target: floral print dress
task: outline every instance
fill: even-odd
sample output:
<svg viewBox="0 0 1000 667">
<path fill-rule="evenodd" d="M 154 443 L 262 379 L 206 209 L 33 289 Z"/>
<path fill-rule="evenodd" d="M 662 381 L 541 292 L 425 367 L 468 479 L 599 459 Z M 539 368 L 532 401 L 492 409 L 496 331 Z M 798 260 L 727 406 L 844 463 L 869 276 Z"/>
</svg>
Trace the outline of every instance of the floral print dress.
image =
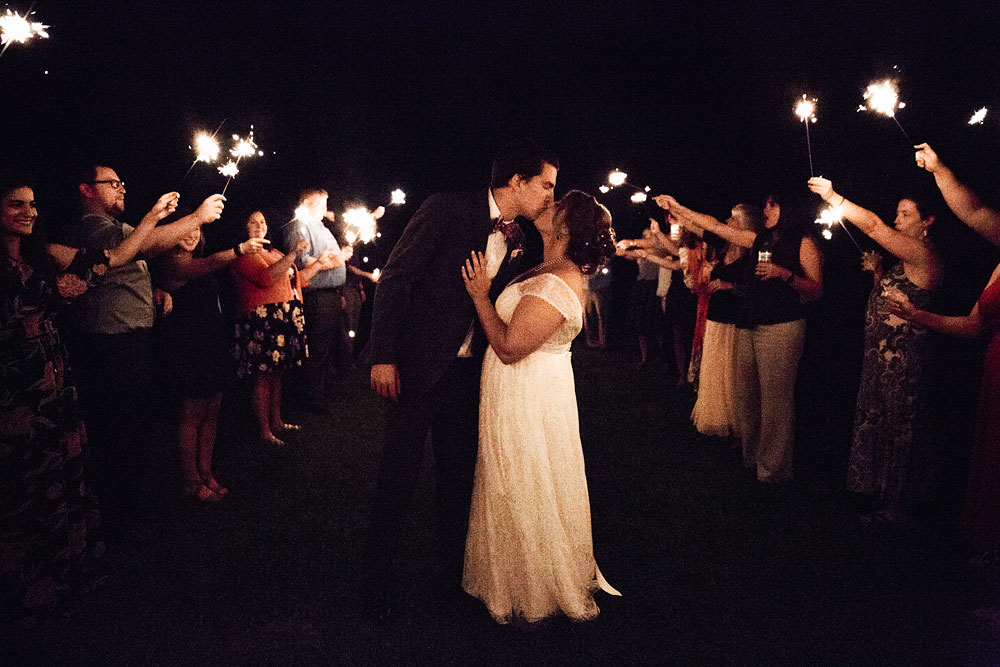
<svg viewBox="0 0 1000 667">
<path fill-rule="evenodd" d="M 926 398 L 927 371 L 930 366 L 933 338 L 927 329 L 889 313 L 887 295 L 894 290 L 904 292 L 917 309 L 928 309 L 933 295 L 933 291 L 917 286 L 907 279 L 901 262 L 885 274 L 870 296 L 866 313 L 864 358 L 856 411 L 853 442 L 849 462 L 848 488 L 853 492 L 877 496 L 887 502 L 899 500 L 913 492 L 913 484 L 922 485 L 926 480 L 913 480 L 914 469 L 914 437 Z"/>
<path fill-rule="evenodd" d="M 33 270 L 25 274 L 10 264 L 1 268 L 3 288 L 0 298 L 0 506 L 0 606 L 5 614 L 25 626 L 32 626 L 41 619 L 65 612 L 75 594 L 91 589 L 105 578 L 104 545 L 96 533 L 101 521 L 96 501 L 85 482 L 86 432 L 77 405 L 77 393 L 70 376 L 65 348 L 54 321 L 54 310 L 81 292 L 107 269 L 107 259 L 80 251 L 67 271 L 56 279 Z"/>
</svg>

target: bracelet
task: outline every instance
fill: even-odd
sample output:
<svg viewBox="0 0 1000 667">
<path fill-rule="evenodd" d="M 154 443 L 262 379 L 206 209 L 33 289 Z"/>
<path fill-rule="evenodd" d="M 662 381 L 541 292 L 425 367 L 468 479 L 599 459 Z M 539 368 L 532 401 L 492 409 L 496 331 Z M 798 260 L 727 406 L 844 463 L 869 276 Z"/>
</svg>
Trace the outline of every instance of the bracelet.
<svg viewBox="0 0 1000 667">
<path fill-rule="evenodd" d="M 241 245 L 242 244 L 238 243 L 232 249 L 236 257 L 238 257 L 242 256 Z"/>
</svg>

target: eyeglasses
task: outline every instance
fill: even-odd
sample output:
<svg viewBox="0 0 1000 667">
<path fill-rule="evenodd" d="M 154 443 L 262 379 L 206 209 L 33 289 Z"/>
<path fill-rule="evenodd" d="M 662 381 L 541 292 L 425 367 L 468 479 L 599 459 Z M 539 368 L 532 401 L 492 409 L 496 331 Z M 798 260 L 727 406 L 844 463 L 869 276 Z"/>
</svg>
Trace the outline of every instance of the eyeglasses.
<svg viewBox="0 0 1000 667">
<path fill-rule="evenodd" d="M 123 181 L 115 179 L 110 179 L 108 180 L 101 180 L 93 181 L 92 184 L 109 184 L 113 190 L 117 191 L 124 188 L 125 185 Z"/>
</svg>

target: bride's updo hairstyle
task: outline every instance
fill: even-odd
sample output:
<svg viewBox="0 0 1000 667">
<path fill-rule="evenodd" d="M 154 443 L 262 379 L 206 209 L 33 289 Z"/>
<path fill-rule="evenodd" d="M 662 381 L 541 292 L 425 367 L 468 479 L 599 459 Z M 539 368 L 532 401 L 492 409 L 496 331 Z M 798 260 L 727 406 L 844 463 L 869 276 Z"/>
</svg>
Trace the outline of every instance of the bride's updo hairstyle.
<svg viewBox="0 0 1000 667">
<path fill-rule="evenodd" d="M 579 190 L 571 190 L 558 203 L 559 213 L 562 217 L 569 233 L 569 241 L 567 255 L 580 269 L 585 275 L 592 275 L 615 254 L 615 244 L 614 233 L 611 227 L 612 220 L 610 212 L 592 196 Z"/>
</svg>

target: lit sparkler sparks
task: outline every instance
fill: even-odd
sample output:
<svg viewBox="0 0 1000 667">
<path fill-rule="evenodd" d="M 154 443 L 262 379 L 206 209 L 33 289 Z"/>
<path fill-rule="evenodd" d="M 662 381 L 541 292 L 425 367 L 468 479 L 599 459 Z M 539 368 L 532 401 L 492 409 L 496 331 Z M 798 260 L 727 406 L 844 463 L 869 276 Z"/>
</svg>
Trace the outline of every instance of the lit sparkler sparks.
<svg viewBox="0 0 1000 667">
<path fill-rule="evenodd" d="M 221 175 L 225 176 L 230 179 L 236 176 L 239 172 L 236 162 L 230 160 L 220 167 L 218 167 L 218 170 Z"/>
<path fill-rule="evenodd" d="M 642 191 L 637 191 L 631 195 L 630 200 L 634 203 L 642 203 L 647 200 L 647 196 L 646 192 Z"/>
<path fill-rule="evenodd" d="M 892 118 L 906 138 L 908 142 L 913 143 L 910 137 L 896 117 L 896 111 L 905 107 L 905 103 L 900 101 L 897 87 L 894 81 L 890 79 L 883 80 L 885 81 L 869 84 L 863 96 L 867 104 L 859 106 L 858 112 L 869 110 Z"/>
<path fill-rule="evenodd" d="M 23 44 L 36 37 L 43 38 L 50 37 L 46 30 L 50 26 L 37 22 L 29 21 L 27 17 L 32 13 L 30 12 L 24 16 L 13 12 L 8 8 L 5 14 L 0 17 L 0 42 L 3 46 L 0 56 L 8 48 L 10 44 L 15 42 Z"/>
<path fill-rule="evenodd" d="M 810 99 L 804 93 L 801 98 L 797 103 L 795 107 L 795 113 L 804 124 L 807 142 L 807 149 L 810 168 L 810 177 L 814 176 L 814 171 L 811 150 L 811 142 L 809 132 L 809 123 L 816 123 L 815 108 L 816 98 Z"/>
<path fill-rule="evenodd" d="M 381 270 L 379 268 L 375 268 L 372 272 L 372 280 L 377 283 L 381 274 Z"/>
<path fill-rule="evenodd" d="M 215 137 L 206 133 L 199 133 L 194 140 L 194 148 L 196 155 L 196 161 L 202 161 L 208 163 L 214 163 L 218 158 L 221 149 L 219 144 Z"/>
<path fill-rule="evenodd" d="M 609 173 L 608 178 L 608 183 L 613 187 L 621 186 L 626 182 L 627 174 L 617 169 L 616 169 Z"/>
<path fill-rule="evenodd" d="M 988 111 L 985 106 L 974 113 L 968 122 L 969 125 L 978 124 L 982 124 L 984 121 Z"/>
<path fill-rule="evenodd" d="M 608 186 L 603 184 L 599 186 L 599 190 L 602 194 L 606 194 L 612 189 Z"/>
<path fill-rule="evenodd" d="M 391 192 L 390 197 L 391 197 L 390 202 L 391 205 L 402 205 L 406 203 L 406 194 L 402 189 L 397 188 Z"/>
<path fill-rule="evenodd" d="M 376 238 L 377 230 L 377 225 L 378 209 L 374 212 L 370 211 L 365 207 L 360 206 L 351 208 L 344 212 L 343 217 L 345 224 L 345 234 L 351 244 L 358 241 L 365 243 L 371 242 Z"/>
<path fill-rule="evenodd" d="M 841 206 L 828 206 L 820 211 L 819 216 L 815 221 L 816 224 L 820 225 L 824 228 L 821 233 L 824 238 L 828 240 L 832 239 L 832 227 L 837 224 L 842 227 L 859 251 L 862 250 L 854 237 L 847 228 L 843 221 L 843 211 Z"/>
</svg>

